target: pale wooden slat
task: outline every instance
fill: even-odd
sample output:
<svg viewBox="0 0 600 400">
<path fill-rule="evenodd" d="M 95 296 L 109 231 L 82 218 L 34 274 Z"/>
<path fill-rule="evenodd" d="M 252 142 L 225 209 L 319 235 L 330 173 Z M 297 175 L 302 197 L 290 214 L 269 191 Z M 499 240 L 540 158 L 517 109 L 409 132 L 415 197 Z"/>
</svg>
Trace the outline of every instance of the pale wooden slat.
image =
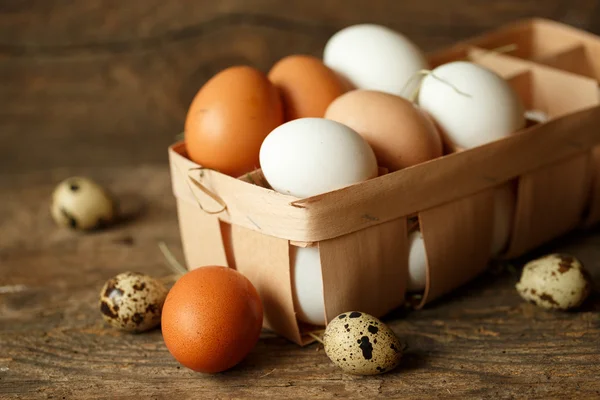
<svg viewBox="0 0 600 400">
<path fill-rule="evenodd" d="M 376 316 L 381 316 L 402 304 L 404 300 L 408 272 L 407 237 L 407 226 L 405 217 L 336 238 L 320 242 L 319 246 L 322 270 L 326 316 L 328 321 L 340 313 L 354 310 L 366 312 Z"/>
<path fill-rule="evenodd" d="M 484 270 L 489 260 L 493 225 L 493 196 L 494 190 L 488 190 L 420 213 L 419 217 L 428 263 L 426 287 L 422 300 L 419 307 L 423 307 L 427 303 L 453 290 L 472 279 Z"/>
</svg>

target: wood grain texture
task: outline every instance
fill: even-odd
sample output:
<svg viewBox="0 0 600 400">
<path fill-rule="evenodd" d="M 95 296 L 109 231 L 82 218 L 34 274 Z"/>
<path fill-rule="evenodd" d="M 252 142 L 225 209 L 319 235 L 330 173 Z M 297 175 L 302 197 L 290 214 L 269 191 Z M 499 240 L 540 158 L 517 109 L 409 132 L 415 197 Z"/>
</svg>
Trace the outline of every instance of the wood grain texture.
<svg viewBox="0 0 600 400">
<path fill-rule="evenodd" d="M 197 89 L 215 72 L 234 63 L 249 63 L 266 71 L 274 61 L 291 52 L 319 55 L 328 36 L 340 27 L 359 22 L 380 22 L 405 33 L 429 51 L 518 18 L 536 16 L 552 18 L 600 33 L 600 2 L 589 0 L 565 1 L 506 0 L 497 2 L 464 0 L 376 1 L 309 0 L 283 2 L 270 0 L 168 1 L 125 2 L 116 0 L 4 0 L 0 6 L 0 398 L 42 399 L 143 398 L 329 398 L 333 397 L 474 398 L 599 398 L 600 394 L 600 298 L 596 292 L 579 313 L 551 313 L 522 302 L 514 289 L 519 274 L 512 268 L 493 268 L 469 285 L 419 311 L 397 310 L 385 319 L 408 348 L 400 369 L 377 378 L 346 376 L 329 362 L 321 346 L 298 347 L 265 331 L 249 358 L 233 370 L 214 376 L 200 375 L 179 367 L 166 350 L 159 331 L 134 336 L 105 327 L 97 309 L 97 294 L 106 279 L 127 269 L 162 276 L 170 273 L 156 244 L 163 240 L 182 261 L 175 202 L 171 192 L 166 149 L 182 126 L 187 107 Z M 117 193 L 127 218 L 110 230 L 84 235 L 57 228 L 49 217 L 49 198 L 55 183 L 74 174 L 94 177 Z M 538 254 L 553 251 L 568 251 L 581 258 L 598 282 L 600 278 L 600 229 L 571 235 L 515 262 L 516 266 Z"/>
<path fill-rule="evenodd" d="M 492 269 L 469 285 L 419 311 L 397 310 L 385 319 L 409 349 L 398 371 L 378 377 L 364 378 L 344 375 L 332 364 L 318 344 L 302 348 L 266 332 L 247 360 L 229 372 L 213 376 L 200 375 L 179 367 L 164 345 L 159 331 L 135 335 L 118 332 L 104 325 L 97 307 L 98 293 L 105 280 L 121 271 L 132 270 L 162 276 L 170 274 L 156 244 L 162 240 L 182 259 L 175 213 L 175 202 L 171 195 L 168 171 L 164 166 L 147 166 L 125 170 L 106 167 L 81 171 L 108 185 L 123 201 L 123 207 L 132 219 L 107 231 L 84 235 L 55 227 L 47 211 L 47 200 L 58 177 L 52 173 L 31 173 L 0 180 L 4 192 L 14 194 L 0 203 L 0 218 L 3 228 L 0 266 L 0 398 L 125 398 L 135 395 L 142 398 L 195 398 L 199 397 L 242 398 L 325 398 L 339 396 L 362 398 L 402 396 L 406 398 L 451 397 L 540 397 L 600 396 L 600 345 L 600 298 L 596 294 L 578 313 L 558 313 L 544 311 L 522 301 L 514 289 L 518 276 L 514 269 Z M 539 251 L 567 251 L 579 256 L 592 272 L 597 282 L 600 277 L 600 230 L 576 235 Z"/>
<path fill-rule="evenodd" d="M 165 160 L 164 148 L 173 141 L 173 136 L 182 129 L 186 110 L 198 88 L 218 70 L 234 64 L 250 64 L 266 71 L 275 61 L 291 52 L 320 55 L 328 36 L 342 27 L 359 22 L 377 22 L 402 31 L 425 50 L 433 50 L 515 19 L 534 16 L 554 18 L 591 31 L 600 31 L 600 20 L 597 1 L 522 0 L 487 1 L 453 0 L 452 5 L 442 0 L 403 1 L 387 0 L 308 0 L 283 2 L 272 0 L 191 0 L 127 2 L 116 0 L 4 0 L 0 5 L 0 95 L 3 103 L 0 118 L 0 171 L 38 170 L 60 166 L 103 166 L 109 158 L 113 165 L 131 165 L 131 152 L 137 152 L 135 162 L 161 162 Z"/>
</svg>

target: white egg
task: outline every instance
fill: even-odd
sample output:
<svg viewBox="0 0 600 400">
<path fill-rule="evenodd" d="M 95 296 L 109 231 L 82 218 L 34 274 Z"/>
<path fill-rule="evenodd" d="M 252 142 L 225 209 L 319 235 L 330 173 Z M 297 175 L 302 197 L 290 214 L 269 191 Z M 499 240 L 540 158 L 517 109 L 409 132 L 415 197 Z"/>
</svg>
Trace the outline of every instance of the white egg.
<svg viewBox="0 0 600 400">
<path fill-rule="evenodd" d="M 358 89 L 376 90 L 402 96 L 409 96 L 410 88 L 403 93 L 406 84 L 419 71 L 428 68 L 428 64 L 420 49 L 404 36 L 386 27 L 370 24 L 362 24 L 348 27 L 341 30 L 332 36 L 325 46 L 323 60 L 326 65 L 347 79 Z"/>
<path fill-rule="evenodd" d="M 425 246 L 421 232 L 417 230 L 411 233 L 408 238 L 409 250 L 408 255 L 409 259 L 408 264 L 408 275 L 407 290 L 410 292 L 417 292 L 422 291 L 426 288 L 427 257 L 425 249 Z"/>
<path fill-rule="evenodd" d="M 493 230 L 491 252 L 492 256 L 497 256 L 507 248 L 513 225 L 514 216 L 516 205 L 516 194 L 511 184 L 509 183 L 501 186 L 494 191 L 494 205 L 493 226 Z"/>
<path fill-rule="evenodd" d="M 524 107 L 517 94 L 507 82 L 499 76 L 486 68 L 469 62 L 458 61 L 439 66 L 423 79 L 418 98 L 419 105 L 431 115 L 450 140 L 456 145 L 462 148 L 470 148 L 499 139 L 517 131 L 525 126 Z"/>
<path fill-rule="evenodd" d="M 341 123 L 321 118 L 301 118 L 286 123 L 273 130 L 265 139 L 260 150 L 260 163 L 264 176 L 273 189 L 281 193 L 303 198 L 331 191 L 376 177 L 378 173 L 377 162 L 373 151 L 366 141 L 355 131 Z"/>
<path fill-rule="evenodd" d="M 318 247 L 293 247 L 292 258 L 292 281 L 294 305 L 297 315 L 298 320 L 311 324 L 319 326 L 323 326 L 326 324 L 323 285 L 321 266 Z"/>
</svg>

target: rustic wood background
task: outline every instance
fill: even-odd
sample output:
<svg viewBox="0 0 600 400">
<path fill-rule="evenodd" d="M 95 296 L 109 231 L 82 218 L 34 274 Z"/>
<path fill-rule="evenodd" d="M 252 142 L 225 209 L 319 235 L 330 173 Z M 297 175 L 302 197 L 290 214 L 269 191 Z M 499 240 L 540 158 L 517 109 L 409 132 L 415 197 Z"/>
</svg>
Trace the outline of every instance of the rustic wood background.
<svg viewBox="0 0 600 400">
<path fill-rule="evenodd" d="M 138 335 L 123 334 L 103 326 L 96 304 L 99 289 L 108 277 L 129 269 L 162 276 L 169 274 L 156 243 L 164 240 L 181 259 L 181 249 L 167 166 L 166 148 L 182 128 L 187 107 L 201 84 L 222 68 L 243 62 L 266 71 L 273 62 L 290 52 L 320 55 L 327 38 L 343 26 L 363 22 L 381 23 L 405 33 L 426 50 L 433 50 L 516 19 L 535 16 L 551 18 L 600 34 L 600 1 L 591 0 L 451 0 L 299 0 L 145 1 L 97 0 L 0 0 L 0 398 L 257 398 L 261 397 L 304 398 L 353 397 L 464 398 L 600 397 L 600 301 L 597 294 L 577 313 L 545 312 L 521 301 L 514 289 L 519 265 L 535 253 L 502 268 L 494 268 L 464 288 L 417 313 L 400 310 L 387 318 L 395 332 L 409 347 L 401 368 L 383 376 L 363 378 L 344 375 L 330 363 L 319 345 L 300 348 L 267 332 L 246 361 L 229 372 L 207 377 L 179 367 L 166 350 L 159 331 Z M 71 175 L 89 175 L 108 185 L 121 199 L 129 220 L 107 231 L 85 236 L 57 228 L 48 216 L 49 197 L 55 183 Z M 537 252 L 568 251 L 580 257 L 592 271 L 597 282 L 600 277 L 600 230 L 575 233 Z"/>
</svg>

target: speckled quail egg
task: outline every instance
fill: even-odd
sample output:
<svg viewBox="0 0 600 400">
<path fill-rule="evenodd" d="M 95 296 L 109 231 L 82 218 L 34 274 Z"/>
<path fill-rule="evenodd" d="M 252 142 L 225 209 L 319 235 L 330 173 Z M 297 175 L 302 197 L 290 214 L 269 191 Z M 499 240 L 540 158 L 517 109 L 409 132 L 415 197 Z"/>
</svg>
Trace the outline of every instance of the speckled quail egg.
<svg viewBox="0 0 600 400">
<path fill-rule="evenodd" d="M 116 218 L 117 208 L 114 200 L 108 192 L 101 186 L 95 182 L 87 178 L 81 177 L 71 177 L 58 184 L 53 193 L 52 198 L 51 213 L 53 218 L 58 225 L 82 230 L 88 230 L 102 227 L 110 223 Z"/>
<path fill-rule="evenodd" d="M 399 364 L 402 353 L 402 346 L 392 330 L 377 318 L 362 312 L 352 311 L 338 315 L 328 324 L 323 337 L 324 348 L 331 361 L 347 373 L 358 375 L 374 375 L 383 373 L 391 370 Z"/>
<path fill-rule="evenodd" d="M 588 273 L 583 267 L 580 261 L 570 255 L 552 254 L 527 263 L 524 268 L 519 282 L 515 286 L 522 298 L 546 309 L 558 309 L 565 310 L 577 307 L 582 304 L 591 291 L 591 285 Z"/>
<path fill-rule="evenodd" d="M 134 272 L 124 272 L 110 279 L 106 282 L 100 294 L 100 310 L 105 321 L 112 326 L 129 332 L 142 332 L 155 327 L 160 324 L 162 308 L 168 291 L 160 281 L 150 276 Z"/>
</svg>

